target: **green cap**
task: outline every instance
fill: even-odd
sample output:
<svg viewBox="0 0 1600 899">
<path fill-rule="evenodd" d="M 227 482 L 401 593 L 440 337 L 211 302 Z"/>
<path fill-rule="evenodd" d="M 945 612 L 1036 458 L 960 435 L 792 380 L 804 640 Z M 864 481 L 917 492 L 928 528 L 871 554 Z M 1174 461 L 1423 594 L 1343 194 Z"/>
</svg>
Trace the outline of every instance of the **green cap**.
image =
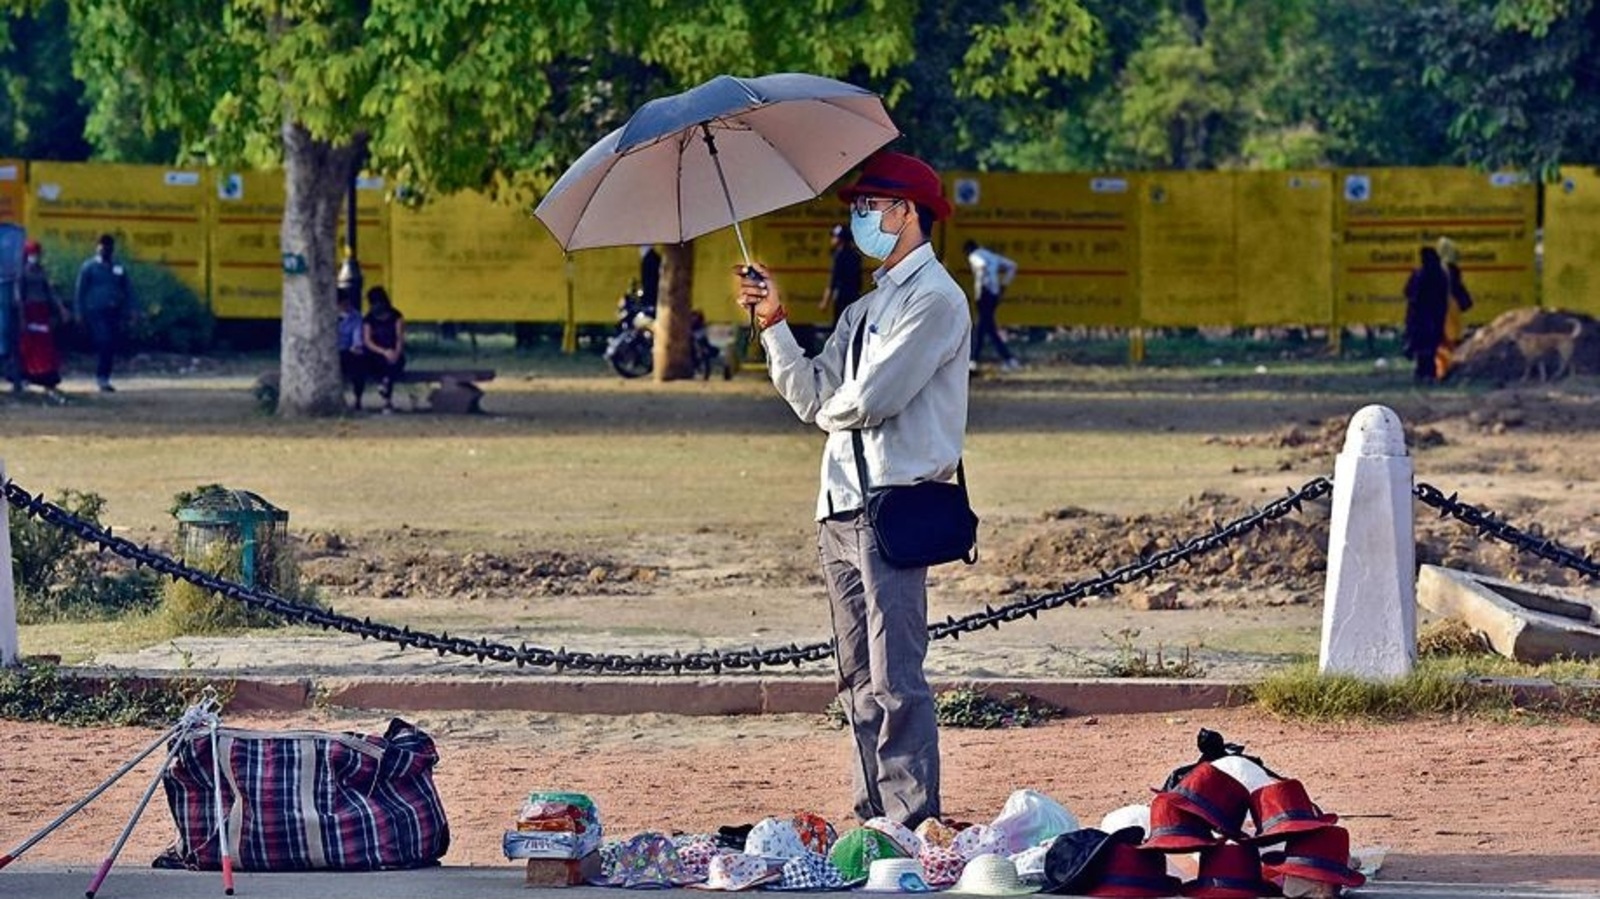
<svg viewBox="0 0 1600 899">
<path fill-rule="evenodd" d="M 830 851 L 828 859 L 840 872 L 847 885 L 866 881 L 872 861 L 879 859 L 908 857 L 906 853 L 887 835 L 869 828 L 858 828 L 841 835 Z"/>
</svg>

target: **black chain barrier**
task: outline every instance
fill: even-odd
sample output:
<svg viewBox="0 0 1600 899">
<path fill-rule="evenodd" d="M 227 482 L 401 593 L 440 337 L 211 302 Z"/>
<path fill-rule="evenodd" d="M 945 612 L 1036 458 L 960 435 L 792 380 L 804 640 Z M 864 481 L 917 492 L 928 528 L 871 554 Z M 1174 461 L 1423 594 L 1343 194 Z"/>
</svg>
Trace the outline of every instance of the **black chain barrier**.
<svg viewBox="0 0 1600 899">
<path fill-rule="evenodd" d="M 1424 504 L 1439 510 L 1440 518 L 1452 518 L 1475 530 L 1479 536 L 1497 540 L 1510 546 L 1517 551 L 1541 557 L 1562 567 L 1577 571 L 1590 578 L 1600 577 L 1600 564 L 1587 555 L 1551 539 L 1531 534 L 1479 507 L 1458 500 L 1458 494 L 1453 493 L 1447 496 L 1438 488 L 1426 483 L 1416 483 L 1412 493 Z"/>
<path fill-rule="evenodd" d="M 766 649 L 661 653 L 632 655 L 572 651 L 454 637 L 359 619 L 284 599 L 271 593 L 229 581 L 112 534 L 110 530 L 84 520 L 7 480 L 2 486 L 6 500 L 21 511 L 140 566 L 300 624 L 437 652 L 440 656 L 451 655 L 548 669 L 608 674 L 679 674 L 751 669 L 823 661 L 833 654 L 832 640 Z M 1160 552 L 1043 595 L 928 625 L 931 639 L 958 639 L 960 635 L 1066 605 L 1075 606 L 1085 597 L 1113 594 L 1119 587 L 1142 580 L 1153 580 L 1159 573 L 1216 550 L 1287 515 L 1299 512 L 1304 501 L 1321 499 L 1332 491 L 1332 481 L 1321 476 L 1248 514 Z"/>
</svg>

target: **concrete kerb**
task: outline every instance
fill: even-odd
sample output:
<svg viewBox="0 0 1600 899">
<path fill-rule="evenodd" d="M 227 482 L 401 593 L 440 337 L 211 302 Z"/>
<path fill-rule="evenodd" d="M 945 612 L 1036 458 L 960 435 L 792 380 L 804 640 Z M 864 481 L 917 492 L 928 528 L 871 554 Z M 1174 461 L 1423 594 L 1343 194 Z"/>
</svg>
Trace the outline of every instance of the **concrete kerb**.
<svg viewBox="0 0 1600 899">
<path fill-rule="evenodd" d="M 201 671 L 127 674 L 97 670 L 77 670 L 72 675 L 94 684 L 117 680 L 126 685 L 211 683 L 232 694 L 226 710 L 235 713 L 304 711 L 315 707 L 368 710 L 419 711 L 522 711 L 552 713 L 618 715 L 657 713 L 699 716 L 823 713 L 837 692 L 830 678 L 709 677 L 519 677 L 491 678 L 407 677 L 259 678 Z M 1220 708 L 1248 703 L 1248 682 L 1230 680 L 1134 679 L 1035 680 L 1031 679 L 935 680 L 935 691 L 969 687 L 999 699 L 1018 693 L 1078 716 Z"/>
</svg>

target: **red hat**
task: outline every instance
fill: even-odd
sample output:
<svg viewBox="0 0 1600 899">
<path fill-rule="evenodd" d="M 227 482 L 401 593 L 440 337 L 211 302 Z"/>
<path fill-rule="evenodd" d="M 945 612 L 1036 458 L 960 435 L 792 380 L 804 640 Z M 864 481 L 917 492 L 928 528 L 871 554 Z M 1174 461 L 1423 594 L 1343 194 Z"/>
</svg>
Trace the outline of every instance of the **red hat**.
<svg viewBox="0 0 1600 899">
<path fill-rule="evenodd" d="M 1341 826 L 1327 826 L 1318 830 L 1290 836 L 1283 851 L 1268 852 L 1262 855 L 1264 875 L 1279 881 L 1287 875 L 1317 882 L 1335 884 L 1353 888 L 1363 886 L 1366 881 L 1365 876 L 1350 867 L 1349 833 Z"/>
<path fill-rule="evenodd" d="M 847 205 L 859 196 L 870 196 L 903 198 L 928 208 L 941 221 L 952 214 L 952 206 L 943 194 L 942 184 L 937 173 L 923 161 L 905 154 L 885 151 L 875 154 L 867 160 L 854 184 L 841 190 L 838 195 Z"/>
<path fill-rule="evenodd" d="M 35 239 L 29 239 L 25 241 L 23 248 L 25 255 L 29 254 L 38 255 L 42 254 L 42 248 L 40 243 Z"/>
<path fill-rule="evenodd" d="M 1251 841 L 1261 845 L 1282 841 L 1290 834 L 1317 830 L 1337 822 L 1337 815 L 1324 813 L 1310 800 L 1302 783 L 1294 778 L 1277 781 L 1250 794 L 1250 810 L 1257 832 Z"/>
<path fill-rule="evenodd" d="M 1161 793 L 1154 796 L 1150 806 L 1149 838 L 1142 844 L 1142 848 L 1160 851 L 1188 852 L 1212 846 L 1220 842 L 1207 822 L 1178 804 L 1177 797 L 1170 793 Z"/>
<path fill-rule="evenodd" d="M 1207 762 L 1197 765 L 1168 792 L 1174 796 L 1179 807 L 1201 817 L 1214 829 L 1230 837 L 1239 838 L 1243 836 L 1240 829 L 1248 809 L 1250 793 L 1239 781 Z"/>
<path fill-rule="evenodd" d="M 1197 878 L 1182 885 L 1182 895 L 1199 899 L 1252 899 L 1259 896 L 1277 895 L 1277 887 L 1263 879 L 1260 859 L 1256 846 L 1228 843 L 1201 851 Z"/>
<path fill-rule="evenodd" d="M 1083 891 L 1083 895 L 1101 897 L 1167 897 L 1176 895 L 1180 887 L 1179 879 L 1167 874 L 1165 855 L 1146 851 L 1129 844 L 1113 841 L 1107 849 L 1103 864 L 1093 884 Z"/>
</svg>

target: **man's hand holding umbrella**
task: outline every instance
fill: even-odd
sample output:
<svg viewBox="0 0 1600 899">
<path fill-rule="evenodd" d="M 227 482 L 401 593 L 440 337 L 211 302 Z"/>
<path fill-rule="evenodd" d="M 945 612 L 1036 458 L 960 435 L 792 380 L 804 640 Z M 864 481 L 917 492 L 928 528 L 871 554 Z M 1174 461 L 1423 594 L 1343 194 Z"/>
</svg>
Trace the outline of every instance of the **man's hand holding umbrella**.
<svg viewBox="0 0 1600 899">
<path fill-rule="evenodd" d="M 761 331 L 787 318 L 786 310 L 782 303 L 780 289 L 767 267 L 760 263 L 751 263 L 748 267 L 743 263 L 733 266 L 734 274 L 740 278 L 738 304 L 751 316 Z M 755 269 L 755 276 L 749 272 L 750 267 Z"/>
</svg>

